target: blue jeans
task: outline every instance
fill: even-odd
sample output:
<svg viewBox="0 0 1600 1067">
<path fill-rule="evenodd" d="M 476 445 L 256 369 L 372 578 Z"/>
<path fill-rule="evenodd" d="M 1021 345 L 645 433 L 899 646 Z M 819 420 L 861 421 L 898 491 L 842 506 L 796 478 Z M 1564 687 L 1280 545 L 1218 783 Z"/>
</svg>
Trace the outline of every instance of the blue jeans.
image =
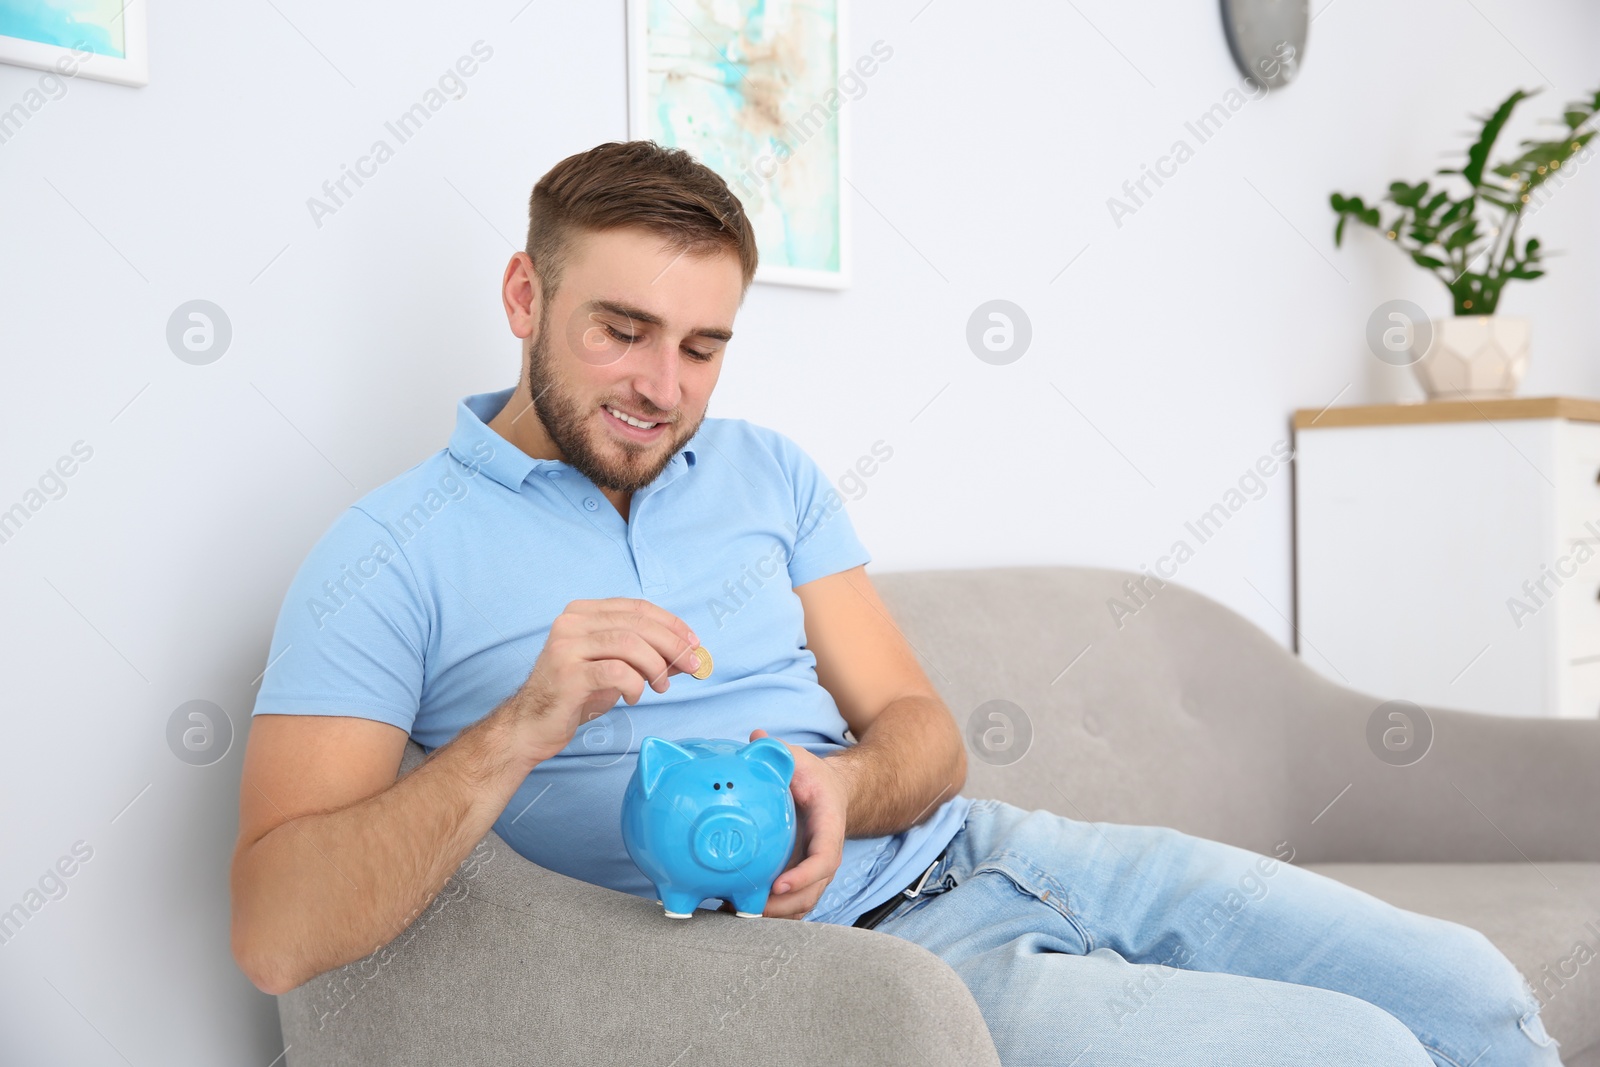
<svg viewBox="0 0 1600 1067">
<path fill-rule="evenodd" d="M 1462 1067 L 1560 1066 L 1556 1043 L 1542 1028 L 1537 1000 L 1519 972 L 1483 935 L 1465 926 L 1400 909 L 1354 888 L 1290 864 L 1290 843 L 1274 858 L 1165 828 L 1084 822 L 980 797 L 925 885 L 924 895 L 899 905 L 875 929 L 922 945 L 949 963 L 971 990 L 1006 1067 L 1179 1064 Z"/>
</svg>

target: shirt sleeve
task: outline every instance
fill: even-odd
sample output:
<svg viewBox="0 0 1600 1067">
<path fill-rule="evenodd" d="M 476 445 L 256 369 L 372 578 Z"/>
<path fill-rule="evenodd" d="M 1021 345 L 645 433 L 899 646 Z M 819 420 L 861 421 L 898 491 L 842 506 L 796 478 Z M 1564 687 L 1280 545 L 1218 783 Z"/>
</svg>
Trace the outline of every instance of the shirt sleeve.
<svg viewBox="0 0 1600 1067">
<path fill-rule="evenodd" d="M 809 455 L 788 437 L 778 434 L 789 480 L 794 492 L 796 533 L 795 546 L 789 561 L 791 585 L 797 587 L 813 580 L 869 562 L 872 558 L 857 535 L 845 508 L 845 501 Z"/>
<path fill-rule="evenodd" d="M 359 507 L 349 507 L 315 544 L 299 568 L 281 605 L 253 714 L 341 715 L 374 719 L 410 731 L 420 705 L 430 627 L 426 602 L 407 559 L 388 529 Z"/>
</svg>

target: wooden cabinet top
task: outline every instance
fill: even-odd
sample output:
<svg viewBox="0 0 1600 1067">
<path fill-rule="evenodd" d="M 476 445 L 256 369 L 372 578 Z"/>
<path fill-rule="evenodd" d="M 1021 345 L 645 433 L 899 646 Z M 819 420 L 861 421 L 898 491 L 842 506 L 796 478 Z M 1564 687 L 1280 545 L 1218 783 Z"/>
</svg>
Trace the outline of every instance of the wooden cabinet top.
<svg viewBox="0 0 1600 1067">
<path fill-rule="evenodd" d="M 1491 420 L 1557 418 L 1600 423 L 1600 399 L 1568 397 L 1513 397 L 1489 399 L 1472 399 L 1331 407 L 1324 409 L 1297 409 L 1292 417 L 1294 430 L 1360 426 L 1415 424 Z"/>
</svg>

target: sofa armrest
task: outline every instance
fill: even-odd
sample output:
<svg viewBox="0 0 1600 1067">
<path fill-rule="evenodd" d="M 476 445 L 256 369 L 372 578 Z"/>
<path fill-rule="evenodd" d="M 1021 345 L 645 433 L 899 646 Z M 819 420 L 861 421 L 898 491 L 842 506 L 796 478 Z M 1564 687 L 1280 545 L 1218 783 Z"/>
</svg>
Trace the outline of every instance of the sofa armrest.
<svg viewBox="0 0 1600 1067">
<path fill-rule="evenodd" d="M 1368 721 L 1386 700 L 1339 686 L 1308 668 L 1303 700 L 1296 712 L 1290 757 L 1291 804 L 1296 808 L 1289 832 L 1297 862 L 1489 862 L 1600 861 L 1600 721 L 1500 716 L 1432 707 L 1422 709 L 1432 730 L 1431 747 L 1415 762 L 1396 766 L 1380 758 L 1368 740 Z"/>
<path fill-rule="evenodd" d="M 591 1067 L 714 1065 L 963 1065 L 1000 1063 L 982 1017 L 967 988 L 947 964 L 919 945 L 882 933 L 834 925 L 699 910 L 688 920 L 668 920 L 657 903 L 562 875 L 528 862 L 491 830 L 428 907 L 393 942 L 362 960 L 332 970 L 277 998 L 289 1067 L 372 1067 L 411 1064 L 511 1065 L 583 1063 Z M 421 751 L 412 743 L 401 773 L 418 763 Z"/>
</svg>

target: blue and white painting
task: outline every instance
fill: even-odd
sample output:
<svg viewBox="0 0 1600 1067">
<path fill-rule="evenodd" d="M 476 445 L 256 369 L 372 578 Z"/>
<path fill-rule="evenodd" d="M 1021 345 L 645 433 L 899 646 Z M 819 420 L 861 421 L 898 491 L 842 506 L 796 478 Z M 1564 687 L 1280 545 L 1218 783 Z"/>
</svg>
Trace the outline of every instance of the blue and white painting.
<svg viewBox="0 0 1600 1067">
<path fill-rule="evenodd" d="M 852 97 L 841 89 L 839 46 L 840 0 L 634 0 L 634 64 L 633 136 L 685 149 L 723 177 L 741 201 L 756 233 L 763 280 L 837 287 L 843 284 L 845 225 L 840 111 Z"/>
<path fill-rule="evenodd" d="M 0 35 L 69 49 L 78 46 L 100 55 L 126 59 L 125 23 L 123 17 L 124 0 L 0 0 Z"/>
</svg>

